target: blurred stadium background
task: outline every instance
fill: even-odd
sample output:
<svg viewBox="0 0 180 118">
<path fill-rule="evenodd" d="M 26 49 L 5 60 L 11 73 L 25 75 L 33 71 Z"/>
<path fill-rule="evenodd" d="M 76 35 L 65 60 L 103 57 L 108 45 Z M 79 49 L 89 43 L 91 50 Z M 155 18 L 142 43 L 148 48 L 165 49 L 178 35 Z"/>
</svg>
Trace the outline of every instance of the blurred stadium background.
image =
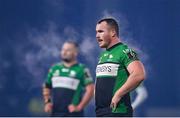
<svg viewBox="0 0 180 118">
<path fill-rule="evenodd" d="M 63 42 L 68 39 L 78 40 L 81 50 L 79 57 L 79 62 L 86 63 L 91 70 L 93 77 L 95 77 L 95 71 L 98 55 L 101 51 L 96 43 L 95 34 L 95 26 L 98 19 L 107 16 L 112 16 L 119 20 L 121 32 L 120 33 L 123 40 L 137 50 L 142 60 L 146 67 L 147 73 L 147 79 L 144 84 L 148 92 L 148 98 L 136 111 L 136 116 L 180 116 L 180 68 L 179 70 L 180 62 L 179 37 L 180 25 L 179 23 L 180 19 L 180 0 L 93 0 L 13 0 L 0 0 L 0 116 L 48 116 L 43 111 L 43 104 L 41 92 L 41 86 L 46 76 L 49 67 L 54 63 L 59 61 L 59 50 Z M 90 104 L 86 108 L 86 116 L 94 116 L 94 100 L 92 100 Z"/>
</svg>

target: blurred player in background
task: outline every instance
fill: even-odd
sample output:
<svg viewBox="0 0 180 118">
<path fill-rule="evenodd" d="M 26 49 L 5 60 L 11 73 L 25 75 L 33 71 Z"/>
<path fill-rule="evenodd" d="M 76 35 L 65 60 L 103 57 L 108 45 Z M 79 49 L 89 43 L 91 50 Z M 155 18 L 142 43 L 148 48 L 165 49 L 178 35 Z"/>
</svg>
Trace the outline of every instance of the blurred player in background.
<svg viewBox="0 0 180 118">
<path fill-rule="evenodd" d="M 148 97 L 148 92 L 146 88 L 142 82 L 135 90 L 131 92 L 131 99 L 132 105 L 131 103 L 134 113 L 132 114 L 136 117 L 140 116 L 142 117 L 147 115 L 145 115 L 146 109 L 144 108 L 144 104 L 143 104 L 146 100 Z"/>
<path fill-rule="evenodd" d="M 122 43 L 119 37 L 119 28 L 118 24 L 115 19 L 109 18 L 104 18 L 106 19 L 102 19 L 97 23 L 96 28 L 96 37 L 100 48 L 105 48 L 106 50 L 101 53 L 98 64 L 96 70 L 96 83 L 95 92 L 96 112 L 96 116 L 101 116 L 101 117 L 105 116 L 110 117 L 132 117 L 133 115 L 133 110 L 131 105 L 130 92 L 136 88 L 145 78 L 145 72 L 144 67 L 140 60 L 138 59 L 137 55 L 134 50 L 131 49 L 126 45 Z"/>
<path fill-rule="evenodd" d="M 83 110 L 84 108 L 89 102 L 93 96 L 94 91 L 94 87 L 93 80 L 88 69 L 84 65 L 77 62 L 78 48 L 78 44 L 72 41 L 68 41 L 64 43 L 64 44 L 61 51 L 61 56 L 62 62 L 57 64 L 56 64 L 50 68 L 47 79 L 46 80 L 43 87 L 43 94 L 44 98 L 45 106 L 44 108 L 45 112 L 50 112 L 52 117 L 53 116 L 70 117 L 76 116 L 81 117 L 83 116 Z M 82 95 L 83 90 L 85 87 L 85 93 Z"/>
<path fill-rule="evenodd" d="M 144 85 L 142 84 L 141 84 L 133 91 L 137 93 L 136 94 L 134 101 L 133 99 L 131 106 L 132 105 L 133 110 L 137 109 L 147 98 L 148 97 L 148 93 Z"/>
</svg>

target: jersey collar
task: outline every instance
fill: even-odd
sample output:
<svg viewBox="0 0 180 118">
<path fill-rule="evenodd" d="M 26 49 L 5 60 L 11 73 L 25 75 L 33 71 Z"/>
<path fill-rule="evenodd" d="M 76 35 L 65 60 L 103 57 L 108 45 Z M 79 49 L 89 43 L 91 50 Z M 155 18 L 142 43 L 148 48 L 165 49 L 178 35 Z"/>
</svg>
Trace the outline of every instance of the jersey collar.
<svg viewBox="0 0 180 118">
<path fill-rule="evenodd" d="M 78 62 L 74 64 L 69 67 L 65 66 L 64 62 L 63 65 L 65 68 L 70 68 L 75 66 L 78 65 Z"/>
<path fill-rule="evenodd" d="M 118 46 L 123 44 L 124 43 L 120 42 L 116 44 L 105 50 L 109 51 Z"/>
</svg>

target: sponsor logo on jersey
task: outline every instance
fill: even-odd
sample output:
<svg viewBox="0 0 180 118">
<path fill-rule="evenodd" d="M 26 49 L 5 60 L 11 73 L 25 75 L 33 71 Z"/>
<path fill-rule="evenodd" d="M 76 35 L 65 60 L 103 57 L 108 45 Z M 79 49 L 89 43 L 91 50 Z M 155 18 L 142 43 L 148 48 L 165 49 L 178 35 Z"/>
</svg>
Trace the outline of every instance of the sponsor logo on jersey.
<svg viewBox="0 0 180 118">
<path fill-rule="evenodd" d="M 136 57 L 136 55 L 134 51 L 135 50 L 130 49 L 126 49 L 122 51 L 126 54 L 128 54 L 126 55 L 130 58 L 128 59 L 132 59 Z"/>
<path fill-rule="evenodd" d="M 96 69 L 96 75 L 97 77 L 104 76 L 117 76 L 119 64 L 109 63 L 105 63 L 103 64 L 99 64 Z"/>
<path fill-rule="evenodd" d="M 62 68 L 62 72 L 69 72 L 69 69 L 67 68 Z"/>
<path fill-rule="evenodd" d="M 52 84 L 53 88 L 59 88 L 57 87 L 62 88 L 66 88 L 74 90 L 76 90 L 78 86 L 80 81 L 77 79 L 72 78 L 68 77 L 53 77 L 52 80 Z"/>
</svg>

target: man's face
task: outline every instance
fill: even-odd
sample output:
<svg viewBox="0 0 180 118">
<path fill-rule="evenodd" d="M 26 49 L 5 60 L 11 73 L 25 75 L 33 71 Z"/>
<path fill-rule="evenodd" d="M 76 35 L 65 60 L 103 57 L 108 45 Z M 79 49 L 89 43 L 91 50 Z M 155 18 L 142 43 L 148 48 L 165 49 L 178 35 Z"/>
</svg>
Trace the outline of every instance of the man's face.
<svg viewBox="0 0 180 118">
<path fill-rule="evenodd" d="M 101 22 L 101 23 L 96 25 L 96 38 L 98 42 L 100 47 L 103 48 L 107 48 L 109 45 L 111 41 L 111 37 L 110 28 L 106 22 L 104 21 L 105 22 Z"/>
<path fill-rule="evenodd" d="M 77 56 L 77 50 L 75 46 L 73 44 L 69 43 L 64 43 L 64 44 L 61 50 L 61 54 L 59 55 L 61 55 L 61 59 L 66 62 L 71 62 L 75 60 Z"/>
</svg>

